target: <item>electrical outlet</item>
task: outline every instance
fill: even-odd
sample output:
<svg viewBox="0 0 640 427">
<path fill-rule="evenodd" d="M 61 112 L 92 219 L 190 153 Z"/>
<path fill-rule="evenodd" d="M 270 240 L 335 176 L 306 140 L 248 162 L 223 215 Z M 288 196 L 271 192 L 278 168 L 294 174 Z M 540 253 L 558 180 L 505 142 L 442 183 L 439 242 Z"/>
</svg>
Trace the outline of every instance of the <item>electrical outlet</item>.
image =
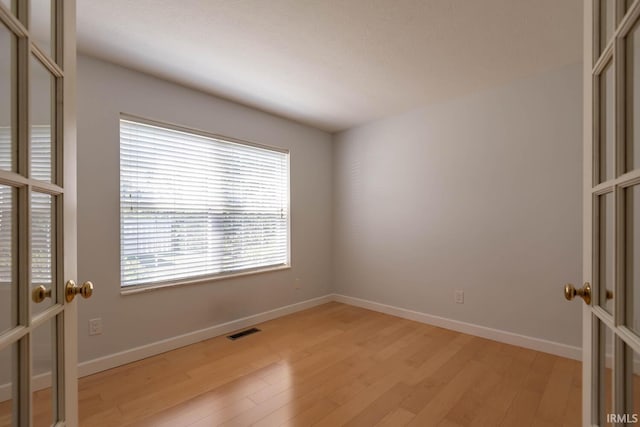
<svg viewBox="0 0 640 427">
<path fill-rule="evenodd" d="M 103 330 L 101 318 L 97 318 L 95 319 L 90 319 L 89 322 L 89 335 L 98 335 L 102 334 L 102 328 Z"/>
<path fill-rule="evenodd" d="M 295 289 L 297 290 L 301 289 L 300 279 L 298 278 L 296 278 L 295 281 Z"/>
<path fill-rule="evenodd" d="M 455 290 L 454 293 L 454 299 L 455 303 L 459 304 L 463 304 L 464 302 L 464 291 L 462 290 Z"/>
</svg>

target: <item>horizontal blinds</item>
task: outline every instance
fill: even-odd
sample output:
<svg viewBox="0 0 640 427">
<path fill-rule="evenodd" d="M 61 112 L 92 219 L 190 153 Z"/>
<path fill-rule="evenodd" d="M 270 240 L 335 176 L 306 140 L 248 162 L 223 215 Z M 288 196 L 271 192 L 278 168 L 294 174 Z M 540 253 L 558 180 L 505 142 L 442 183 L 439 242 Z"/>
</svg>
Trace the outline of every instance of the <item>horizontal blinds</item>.
<svg viewBox="0 0 640 427">
<path fill-rule="evenodd" d="M 33 125 L 31 128 L 31 177 L 35 179 L 50 182 L 52 181 L 52 130 L 50 125 Z"/>
<path fill-rule="evenodd" d="M 4 186 L 0 186 L 0 285 L 13 282 L 13 248 L 14 240 L 13 235 L 14 215 L 15 211 L 14 204 L 14 190 L 10 187 Z"/>
<path fill-rule="evenodd" d="M 53 251 L 53 199 L 51 195 L 35 192 L 31 193 L 31 235 L 32 283 L 50 285 L 52 281 Z M 48 125 L 31 125 L 31 177 L 35 179 L 50 182 L 52 178 L 52 128 Z"/>
<path fill-rule="evenodd" d="M 159 283 L 243 271 L 287 264 L 289 231 L 288 153 L 216 139 L 123 119 L 120 123 L 120 194 L 121 276 L 122 286 Z"/>
<path fill-rule="evenodd" d="M 8 284 L 13 282 L 13 231 L 15 206 L 14 205 L 14 191 L 11 187 L 5 186 L 0 186 L 0 284 Z M 5 170 L 12 170 L 13 149 L 12 142 L 11 127 L 0 126 L 0 169 Z"/>
<path fill-rule="evenodd" d="M 47 194 L 32 192 L 31 195 L 31 242 L 32 264 L 31 268 L 32 272 L 32 283 L 37 284 L 52 284 L 53 246 L 53 205 L 52 196 Z"/>
<path fill-rule="evenodd" d="M 40 284 L 51 285 L 52 281 L 53 251 L 53 232 L 52 213 L 53 205 L 52 196 L 41 193 L 31 192 L 31 243 L 32 275 L 31 280 L 33 284 Z M 8 283 L 12 281 L 14 269 L 13 246 L 13 236 L 14 216 L 16 211 L 15 202 L 15 191 L 5 186 L 0 186 L 0 283 Z M 31 148 L 31 177 L 38 180 L 51 181 L 51 162 L 52 158 L 51 127 L 47 125 L 33 125 L 30 130 Z M 0 127 L 0 170 L 12 170 L 14 147 L 12 143 L 11 127 Z"/>
</svg>

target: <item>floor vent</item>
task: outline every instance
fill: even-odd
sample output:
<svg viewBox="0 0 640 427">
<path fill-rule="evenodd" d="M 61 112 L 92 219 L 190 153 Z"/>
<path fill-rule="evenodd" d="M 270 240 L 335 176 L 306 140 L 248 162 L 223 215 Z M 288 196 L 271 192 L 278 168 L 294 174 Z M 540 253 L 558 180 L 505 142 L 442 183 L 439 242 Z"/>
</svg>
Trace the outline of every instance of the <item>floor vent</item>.
<svg viewBox="0 0 640 427">
<path fill-rule="evenodd" d="M 260 332 L 260 329 L 255 328 L 251 328 L 236 333 L 228 336 L 226 337 L 231 340 L 235 340 L 243 337 L 249 335 L 259 332 Z"/>
</svg>

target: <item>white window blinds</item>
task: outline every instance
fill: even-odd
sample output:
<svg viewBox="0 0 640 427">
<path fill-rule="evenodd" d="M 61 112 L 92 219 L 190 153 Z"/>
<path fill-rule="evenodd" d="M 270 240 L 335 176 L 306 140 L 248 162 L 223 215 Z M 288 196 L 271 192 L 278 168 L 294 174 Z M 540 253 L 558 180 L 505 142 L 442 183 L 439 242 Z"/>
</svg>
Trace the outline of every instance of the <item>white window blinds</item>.
<svg viewBox="0 0 640 427">
<path fill-rule="evenodd" d="M 31 195 L 31 209 L 32 215 L 31 220 L 32 284 L 52 284 L 53 246 L 53 197 L 47 194 L 34 192 Z M 31 172 L 32 178 L 50 182 L 52 178 L 52 130 L 50 125 L 31 125 Z"/>
<path fill-rule="evenodd" d="M 0 286 L 5 285 L 9 285 L 14 281 L 13 256 L 13 247 L 14 241 L 13 226 L 15 210 L 14 190 L 7 186 L 2 185 L 0 188 Z M 11 128 L 0 125 L 0 169 L 7 170 L 12 170 L 12 155 Z"/>
<path fill-rule="evenodd" d="M 31 192 L 31 267 L 32 273 L 31 280 L 32 284 L 41 284 L 50 286 L 52 282 L 53 248 L 53 226 L 52 222 L 53 202 L 52 196 L 43 193 Z M 16 211 L 15 202 L 15 193 L 9 186 L 0 186 L 0 283 L 10 283 L 14 277 L 13 240 L 13 222 Z M 51 181 L 52 171 L 51 164 L 52 158 L 51 127 L 47 125 L 32 125 L 30 129 L 31 151 L 31 177 L 38 180 Z M 11 127 L 0 127 L 0 169 L 7 170 L 12 170 L 14 145 L 12 144 Z"/>
<path fill-rule="evenodd" d="M 289 157 L 287 153 L 125 119 L 120 119 L 120 195 L 121 281 L 123 287 L 158 284 L 285 265 L 289 264 Z"/>
</svg>

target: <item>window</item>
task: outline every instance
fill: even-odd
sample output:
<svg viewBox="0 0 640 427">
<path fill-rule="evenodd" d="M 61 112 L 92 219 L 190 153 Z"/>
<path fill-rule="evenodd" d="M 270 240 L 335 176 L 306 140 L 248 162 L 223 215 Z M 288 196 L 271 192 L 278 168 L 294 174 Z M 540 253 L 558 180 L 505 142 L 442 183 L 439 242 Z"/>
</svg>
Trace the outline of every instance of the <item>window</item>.
<svg viewBox="0 0 640 427">
<path fill-rule="evenodd" d="M 120 206 L 121 284 L 123 288 L 141 285 L 163 285 L 209 278 L 216 276 L 287 266 L 289 261 L 289 152 L 233 141 L 219 137 L 145 121 L 122 118 L 120 122 Z"/>
</svg>

